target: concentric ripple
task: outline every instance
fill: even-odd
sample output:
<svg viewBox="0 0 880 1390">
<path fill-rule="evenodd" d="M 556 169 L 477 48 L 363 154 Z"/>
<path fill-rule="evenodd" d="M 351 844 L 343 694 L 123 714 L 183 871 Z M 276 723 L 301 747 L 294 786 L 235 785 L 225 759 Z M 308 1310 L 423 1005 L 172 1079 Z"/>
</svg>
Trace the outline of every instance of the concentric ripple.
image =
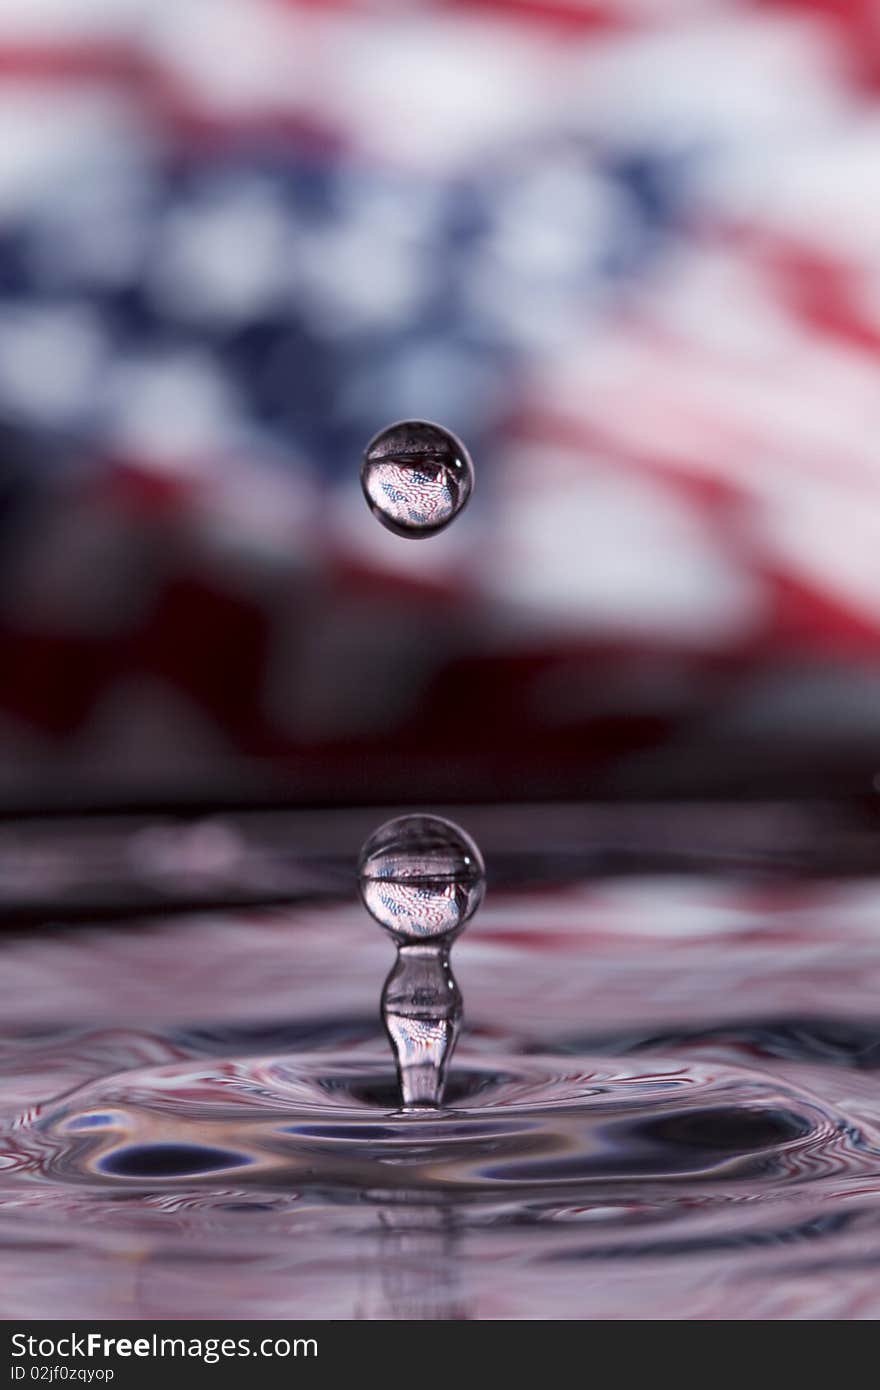
<svg viewBox="0 0 880 1390">
<path fill-rule="evenodd" d="M 745 1068 L 670 1060 L 538 1057 L 513 1058 L 491 1069 L 475 1061 L 451 1072 L 444 1110 L 402 1114 L 397 1108 L 395 1081 L 385 1058 L 353 1050 L 284 1057 L 187 1062 L 125 1073 L 90 1084 L 18 1123 L 5 1145 L 8 1161 L 2 1184 L 88 1184 L 156 1193 L 200 1183 L 277 1191 L 336 1191 L 342 1201 L 347 1195 L 442 1194 L 490 1198 L 506 1193 L 550 1195 L 628 1183 L 804 1183 L 842 1172 L 880 1169 L 879 1140 L 810 1096 Z"/>
</svg>

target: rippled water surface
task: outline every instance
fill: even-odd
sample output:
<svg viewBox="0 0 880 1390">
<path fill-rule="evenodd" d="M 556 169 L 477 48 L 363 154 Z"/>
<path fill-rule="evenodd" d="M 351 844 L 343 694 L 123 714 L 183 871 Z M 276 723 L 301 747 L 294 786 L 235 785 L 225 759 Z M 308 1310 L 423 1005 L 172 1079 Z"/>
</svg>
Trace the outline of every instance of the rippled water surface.
<svg viewBox="0 0 880 1390">
<path fill-rule="evenodd" d="M 468 1317 L 877 1318 L 880 1307 L 880 879 L 771 882 L 636 875 L 492 892 L 455 954 L 466 1019 L 441 1112 L 401 1113 L 377 1000 L 394 952 L 353 898 L 74 928 L 48 927 L 5 937 L 0 1048 L 0 1312 L 7 1317 Z"/>
</svg>

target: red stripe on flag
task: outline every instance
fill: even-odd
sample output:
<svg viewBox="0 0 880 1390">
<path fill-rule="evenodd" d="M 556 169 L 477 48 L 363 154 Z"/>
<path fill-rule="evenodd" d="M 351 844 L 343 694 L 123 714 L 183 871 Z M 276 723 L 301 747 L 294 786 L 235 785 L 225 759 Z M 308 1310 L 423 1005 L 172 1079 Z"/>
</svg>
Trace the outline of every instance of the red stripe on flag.
<svg viewBox="0 0 880 1390">
<path fill-rule="evenodd" d="M 149 69 L 143 55 L 131 44 L 101 42 L 78 44 L 11 44 L 0 42 L 0 81 L 93 82 L 141 83 Z"/>
<path fill-rule="evenodd" d="M 877 0 L 752 0 L 760 9 L 778 9 L 798 12 L 826 22 L 832 30 L 836 30 L 848 59 L 851 76 L 864 87 L 873 91 L 880 89 L 880 24 L 878 20 Z"/>
<path fill-rule="evenodd" d="M 623 30 L 634 27 L 632 21 L 621 15 L 617 4 L 587 0 L 583 3 L 567 3 L 563 0 L 444 0 L 445 8 L 461 11 L 487 12 L 513 20 L 537 23 L 556 29 L 581 35 Z"/>
<path fill-rule="evenodd" d="M 753 251 L 772 278 L 776 291 L 792 313 L 811 330 L 842 341 L 872 355 L 880 354 L 880 323 L 861 308 L 864 298 L 859 271 L 813 248 L 779 238 L 770 238 L 759 232 L 754 238 Z"/>
<path fill-rule="evenodd" d="M 259 107 L 230 115 L 207 108 L 178 80 L 132 45 L 99 44 L 89 45 L 0 45 L 0 84 L 39 84 L 88 86 L 101 85 L 115 88 L 137 108 L 176 138 L 198 146 L 227 145 L 231 139 L 246 142 L 276 140 L 331 152 L 345 145 L 343 133 L 322 126 L 309 109 Z"/>
</svg>

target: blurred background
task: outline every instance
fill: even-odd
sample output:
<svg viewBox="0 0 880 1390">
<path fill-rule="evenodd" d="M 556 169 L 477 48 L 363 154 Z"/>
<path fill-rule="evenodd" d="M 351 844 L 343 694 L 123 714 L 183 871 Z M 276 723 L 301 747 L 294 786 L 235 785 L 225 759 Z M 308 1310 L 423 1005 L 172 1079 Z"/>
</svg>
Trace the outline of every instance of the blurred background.
<svg viewBox="0 0 880 1390">
<path fill-rule="evenodd" d="M 873 0 L 384 0 L 0 0 L 0 797 L 6 806 L 269 798 L 297 801 L 869 795 L 880 756 L 880 17 Z M 370 516 L 358 489 L 361 451 L 375 430 L 406 416 L 434 419 L 461 434 L 476 461 L 477 491 L 465 515 L 443 536 L 414 544 L 389 535 Z"/>
</svg>

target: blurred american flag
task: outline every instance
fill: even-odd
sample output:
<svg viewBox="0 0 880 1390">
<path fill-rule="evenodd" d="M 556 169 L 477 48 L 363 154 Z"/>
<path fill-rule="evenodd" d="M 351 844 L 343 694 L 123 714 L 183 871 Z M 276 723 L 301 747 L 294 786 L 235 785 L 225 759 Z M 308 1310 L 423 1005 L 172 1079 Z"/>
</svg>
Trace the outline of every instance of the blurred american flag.
<svg viewBox="0 0 880 1390">
<path fill-rule="evenodd" d="M 870 787 L 880 732 L 880 12 L 871 0 L 489 0 L 383 4 L 330 0 L 0 0 L 0 763 L 0 787 L 239 783 L 268 767 L 298 794 L 527 795 Z M 463 436 L 478 466 L 478 490 L 469 512 L 444 536 L 416 547 L 387 534 L 369 517 L 358 491 L 359 453 L 377 428 L 406 416 L 437 419 Z"/>
</svg>

